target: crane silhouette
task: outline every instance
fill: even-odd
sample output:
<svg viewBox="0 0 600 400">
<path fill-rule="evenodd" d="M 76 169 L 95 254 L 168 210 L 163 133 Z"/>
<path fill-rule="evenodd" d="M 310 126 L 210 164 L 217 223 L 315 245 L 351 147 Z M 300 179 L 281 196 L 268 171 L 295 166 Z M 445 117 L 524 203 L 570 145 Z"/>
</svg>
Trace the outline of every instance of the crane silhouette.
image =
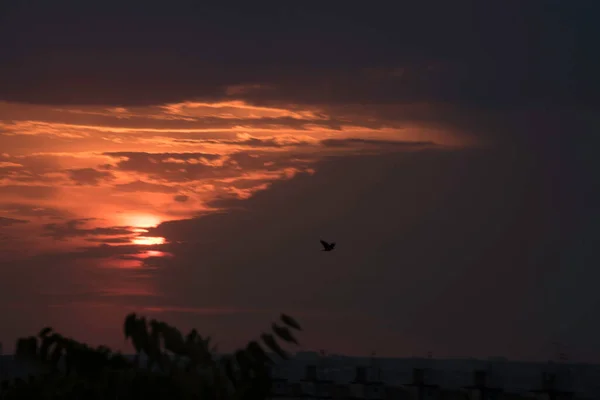
<svg viewBox="0 0 600 400">
<path fill-rule="evenodd" d="M 335 242 L 329 243 L 323 240 L 320 240 L 321 243 L 323 247 L 323 250 L 321 251 L 332 251 L 335 247 L 336 243 Z"/>
</svg>

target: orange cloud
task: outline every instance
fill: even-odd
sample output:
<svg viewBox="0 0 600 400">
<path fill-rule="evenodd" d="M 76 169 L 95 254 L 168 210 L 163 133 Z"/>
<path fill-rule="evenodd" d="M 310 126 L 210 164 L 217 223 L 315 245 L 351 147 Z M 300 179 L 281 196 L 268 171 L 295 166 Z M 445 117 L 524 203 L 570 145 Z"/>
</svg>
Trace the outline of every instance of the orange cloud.
<svg viewBox="0 0 600 400">
<path fill-rule="evenodd" d="M 237 101 L 233 101 L 212 103 L 194 102 L 186 102 L 170 104 L 161 107 L 167 114 L 172 115 L 197 118 L 216 117 L 226 119 L 249 119 L 272 118 L 283 118 L 287 117 L 295 119 L 314 120 L 327 119 L 328 117 L 322 113 L 308 110 L 253 106 L 243 101 Z"/>
<path fill-rule="evenodd" d="M 64 239 L 60 246 L 103 243 L 115 246 L 160 244 L 163 239 L 144 236 L 145 229 L 164 221 L 185 218 L 217 209 L 215 200 L 250 198 L 258 191 L 267 189 L 273 181 L 293 178 L 298 173 L 314 173 L 314 163 L 326 156 L 406 150 L 423 146 L 420 142 L 457 143 L 454 134 L 409 118 L 405 121 L 389 118 L 394 113 L 386 108 L 311 106 L 289 105 L 261 106 L 234 99 L 235 93 L 269 89 L 257 86 L 228 88 L 232 100 L 216 102 L 189 101 L 144 107 L 85 106 L 53 107 L 0 102 L 0 146 L 3 150 L 0 161 L 0 216 L 24 221 L 35 215 L 32 225 L 41 234 L 51 233 Z M 407 116 L 422 112 L 423 108 L 402 107 Z M 87 219 L 85 228 L 78 225 L 65 228 L 64 223 Z M 47 236 L 40 246 L 50 245 Z"/>
</svg>

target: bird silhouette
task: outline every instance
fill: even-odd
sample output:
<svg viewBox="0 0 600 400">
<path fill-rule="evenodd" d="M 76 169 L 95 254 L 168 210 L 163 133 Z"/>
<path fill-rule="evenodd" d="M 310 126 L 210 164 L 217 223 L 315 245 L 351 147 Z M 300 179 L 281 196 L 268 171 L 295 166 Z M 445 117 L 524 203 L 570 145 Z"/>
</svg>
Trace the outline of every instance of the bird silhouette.
<svg viewBox="0 0 600 400">
<path fill-rule="evenodd" d="M 332 251 L 335 247 L 336 243 L 335 242 L 329 243 L 323 240 L 320 240 L 320 241 L 323 246 L 324 247 L 322 251 Z"/>
</svg>

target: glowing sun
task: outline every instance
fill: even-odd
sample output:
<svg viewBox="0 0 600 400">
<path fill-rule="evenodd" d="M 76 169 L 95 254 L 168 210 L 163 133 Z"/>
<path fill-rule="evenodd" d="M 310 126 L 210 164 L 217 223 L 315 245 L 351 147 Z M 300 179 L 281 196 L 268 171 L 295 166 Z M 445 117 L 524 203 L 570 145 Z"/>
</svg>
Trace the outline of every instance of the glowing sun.
<svg viewBox="0 0 600 400">
<path fill-rule="evenodd" d="M 132 239 L 132 243 L 138 245 L 160 245 L 165 243 L 165 239 L 161 237 L 153 237 L 139 236 Z"/>
<path fill-rule="evenodd" d="M 152 215 L 138 215 L 132 214 L 130 215 L 124 216 L 123 220 L 124 224 L 136 228 L 148 228 L 157 226 L 161 221 L 159 217 Z"/>
</svg>

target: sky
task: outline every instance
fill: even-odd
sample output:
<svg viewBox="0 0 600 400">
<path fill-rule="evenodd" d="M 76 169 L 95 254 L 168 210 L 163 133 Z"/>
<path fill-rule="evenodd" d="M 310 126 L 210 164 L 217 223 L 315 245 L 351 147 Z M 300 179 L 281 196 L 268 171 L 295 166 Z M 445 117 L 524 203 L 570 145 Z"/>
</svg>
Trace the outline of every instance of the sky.
<svg viewBox="0 0 600 400">
<path fill-rule="evenodd" d="M 503 356 L 516 359 L 547 360 L 563 352 L 576 361 L 600 361 L 599 278 L 597 253 L 600 194 L 596 176 L 600 121 L 600 57 L 594 45 L 600 34 L 594 15 L 600 10 L 597 1 L 521 1 L 335 2 L 256 2 L 230 7 L 190 1 L 148 2 L 86 2 L 8 1 L 0 4 L 0 238 L 0 340 L 10 352 L 17 337 L 30 335 L 47 325 L 75 338 L 128 351 L 121 332 L 124 315 L 132 311 L 214 336 L 221 349 L 228 350 L 258 336 L 283 311 L 303 324 L 300 349 L 362 355 L 461 357 Z M 334 252 L 321 252 L 320 238 L 338 243 Z"/>
</svg>

